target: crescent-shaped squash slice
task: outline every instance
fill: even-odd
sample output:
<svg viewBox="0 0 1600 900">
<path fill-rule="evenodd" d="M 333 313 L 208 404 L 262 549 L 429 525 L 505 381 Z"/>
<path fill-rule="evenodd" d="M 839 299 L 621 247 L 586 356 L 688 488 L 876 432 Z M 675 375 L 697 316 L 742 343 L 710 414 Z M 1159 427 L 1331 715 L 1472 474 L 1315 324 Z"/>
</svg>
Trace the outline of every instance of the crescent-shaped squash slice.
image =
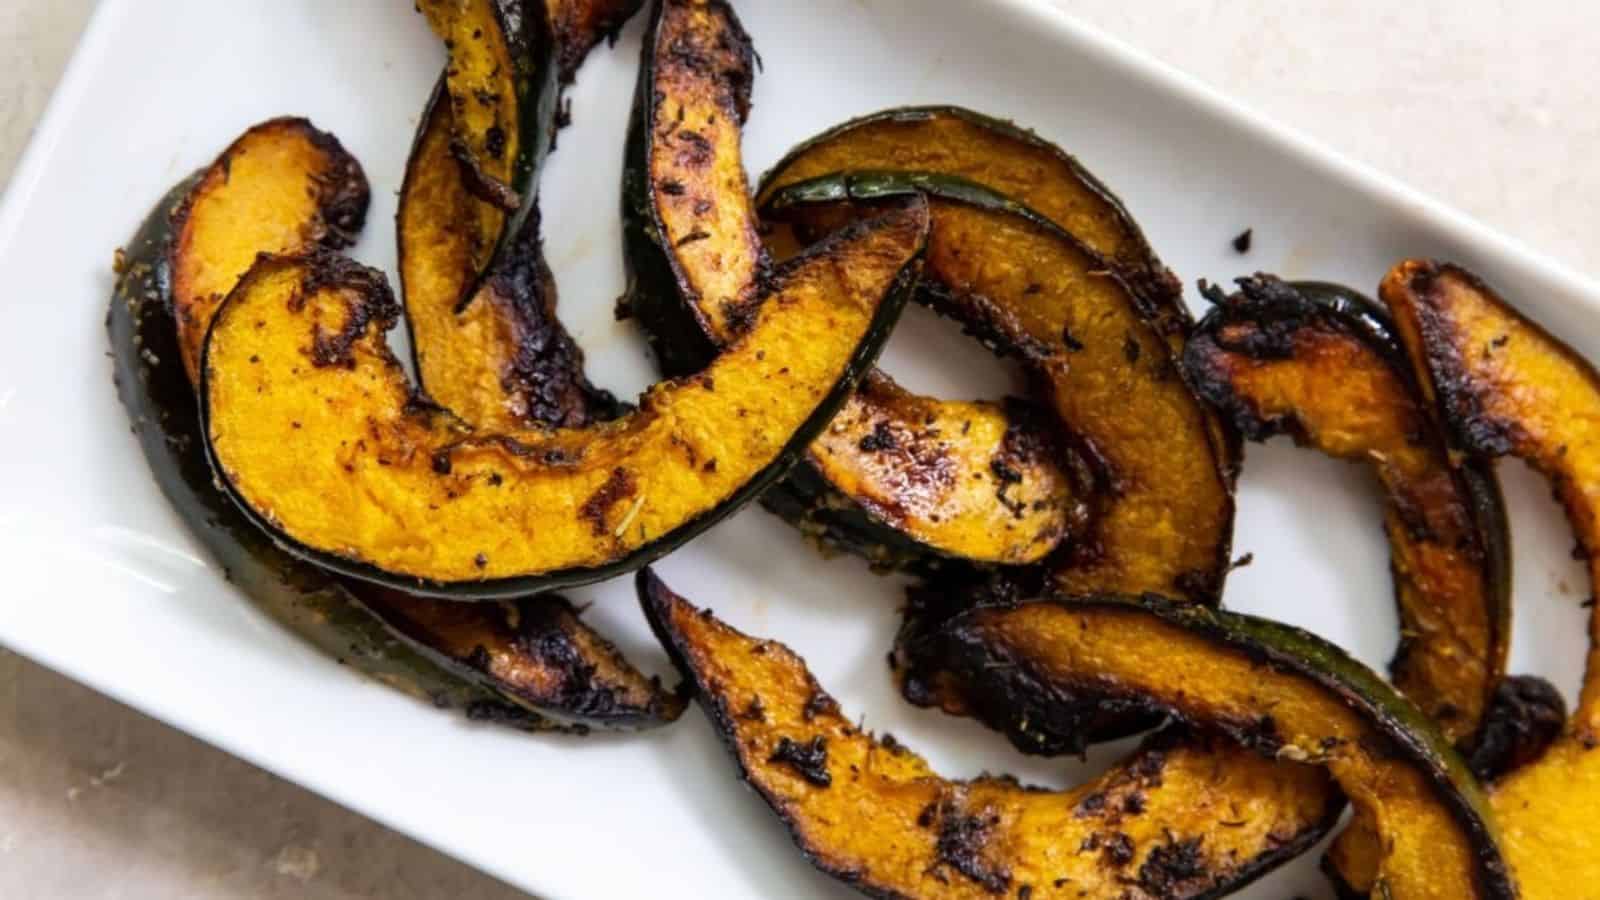
<svg viewBox="0 0 1600 900">
<path fill-rule="evenodd" d="M 164 241 L 171 281 L 171 302 L 179 331 L 181 361 L 192 380 L 197 377 L 202 341 L 214 311 L 260 253 L 295 253 L 319 246 L 337 250 L 349 245 L 363 226 L 369 200 L 368 183 L 359 163 L 333 137 L 300 118 L 276 118 L 253 126 L 226 148 L 183 195 L 172 215 L 170 241 Z"/>
<path fill-rule="evenodd" d="M 1112 709 L 1172 716 L 1195 727 L 1217 729 L 1270 758 L 1323 767 L 1355 808 L 1354 829 L 1374 836 L 1371 878 L 1363 887 L 1376 899 L 1516 897 L 1488 804 L 1462 760 L 1430 720 L 1379 678 L 1335 647 L 1303 631 L 1255 618 L 1149 596 L 1140 601 L 1079 597 L 973 609 L 950 618 L 936 636 L 948 670 L 964 680 L 968 694 L 1016 716 L 1044 716 L 1060 726 L 1087 710 Z"/>
<path fill-rule="evenodd" d="M 1600 584 L 1600 374 L 1591 363 L 1515 309 L 1475 276 L 1453 265 L 1414 260 L 1401 263 L 1384 278 L 1380 291 L 1428 395 L 1436 402 L 1461 451 L 1493 457 L 1514 455 L 1549 478 L 1590 568 L 1592 587 Z M 1494 784 L 1490 799 L 1500 823 L 1506 852 L 1527 900 L 1577 896 L 1600 881 L 1600 638 L 1600 610 L 1591 610 L 1589 652 L 1580 701 L 1563 734 L 1539 759 Z M 1368 859 L 1359 855 L 1342 861 L 1341 873 L 1358 886 L 1370 880 Z"/>
<path fill-rule="evenodd" d="M 214 320 L 207 340 L 201 394 L 208 450 L 222 485 L 254 520 L 288 548 L 334 571 L 422 593 L 485 600 L 595 581 L 633 569 L 669 551 L 758 495 L 821 430 L 881 347 L 915 281 L 927 230 L 926 205 L 909 203 L 832 239 L 776 273 L 751 329 L 696 377 L 658 384 L 625 418 L 586 428 L 496 433 L 474 432 L 414 393 L 383 338 L 398 312 L 381 274 L 331 256 L 263 258 L 237 287 Z"/>
<path fill-rule="evenodd" d="M 736 338 L 748 322 L 769 266 L 743 167 L 740 144 L 754 68 L 754 50 L 731 8 L 718 0 L 664 0 L 656 5 L 641 64 L 624 170 L 624 247 L 631 277 L 625 307 L 641 324 L 665 373 L 675 375 L 699 371 L 721 345 Z M 764 503 L 825 545 L 860 554 L 881 568 L 938 568 L 951 559 L 986 565 L 1036 563 L 1083 523 L 1068 480 L 1047 449 L 1051 442 L 1030 416 L 995 404 L 945 401 L 908 392 L 882 372 L 873 371 L 786 481 L 764 496 Z"/>
<path fill-rule="evenodd" d="M 1472 458 L 1457 464 L 1382 310 L 1374 302 L 1326 285 L 1292 285 L 1267 275 L 1238 279 L 1240 291 L 1230 297 L 1214 291 L 1215 309 L 1203 319 L 1187 346 L 1184 366 L 1190 382 L 1248 438 L 1259 442 L 1279 433 L 1336 458 L 1369 464 L 1385 492 L 1384 518 L 1402 637 L 1390 668 L 1396 685 L 1460 745 L 1471 745 L 1504 672 L 1510 637 L 1510 537 L 1493 469 Z"/>
<path fill-rule="evenodd" d="M 1331 826 L 1343 802 L 1323 771 L 1311 766 L 1275 761 L 1224 739 L 1162 733 L 1100 777 L 1068 791 L 1043 791 L 1000 776 L 961 781 L 941 777 L 908 747 L 863 731 L 816 682 L 801 659 L 783 645 L 743 635 L 677 596 L 646 571 L 639 574 L 640 598 L 655 633 L 697 690 L 697 697 L 747 782 L 782 820 L 799 848 L 816 867 L 871 896 L 903 898 L 1026 898 L 1215 897 L 1231 891 L 1309 847 Z"/>
<path fill-rule="evenodd" d="M 794 183 L 837 172 L 890 170 L 949 175 L 981 184 L 1022 204 L 1059 225 L 1104 259 L 1133 289 L 1147 317 L 1179 350 L 1192 322 L 1177 277 L 1159 260 L 1134 219 L 1112 191 L 1062 148 L 1017 125 L 952 105 L 891 109 L 863 116 L 830 129 L 793 149 L 762 180 L 761 201 Z"/>
<path fill-rule="evenodd" d="M 593 386 L 584 375 L 582 352 L 556 316 L 557 294 L 554 279 L 543 258 L 537 208 L 486 276 L 478 278 L 484 244 L 474 226 L 483 204 L 472 192 L 452 151 L 452 110 L 440 83 L 429 102 L 407 163 L 397 214 L 397 235 L 406 324 L 419 383 L 429 398 L 480 430 L 501 431 L 544 425 L 579 427 L 620 413 L 619 403 L 608 393 Z"/>
<path fill-rule="evenodd" d="M 545 11 L 557 46 L 562 82 L 571 82 L 586 56 L 601 40 L 612 39 L 627 21 L 642 7 L 644 0 L 544 0 Z"/>
<path fill-rule="evenodd" d="M 416 6 L 445 45 L 449 56 L 444 79 L 454 133 L 450 146 L 472 190 L 485 202 L 478 217 L 479 271 L 518 233 L 532 208 L 538 168 L 550 145 L 557 111 L 560 75 L 559 48 L 554 38 L 546 4 L 540 0 L 417 0 Z"/>
<path fill-rule="evenodd" d="M 574 655 L 548 652 L 550 627 L 522 633 L 505 621 L 539 622 L 544 601 L 521 601 L 512 613 L 493 606 L 459 607 L 449 645 L 497 663 L 491 673 L 449 664 L 424 634 L 415 634 L 415 651 L 361 607 L 388 612 L 418 610 L 428 602 L 333 578 L 279 549 L 216 488 L 204 454 L 195 390 L 182 364 L 179 322 L 174 317 L 173 273 L 181 267 L 201 271 L 239 253 L 233 219 L 208 219 L 218 227 L 187 228 L 183 245 L 175 247 L 181 215 L 197 185 L 205 185 L 215 166 L 177 186 L 154 210 L 126 249 L 107 321 L 118 389 L 157 484 L 188 527 L 254 605 L 313 646 L 364 673 L 441 706 L 527 729 L 659 724 L 677 717 L 683 702 L 604 649 L 604 641 L 571 616 L 548 621 L 568 631 L 559 643 L 579 649 Z M 264 145 L 275 142 L 304 143 L 309 125 L 252 128 L 249 145 L 259 150 L 254 163 L 235 167 L 225 189 L 239 195 L 212 198 L 213 205 L 231 207 L 259 227 L 284 211 L 275 199 L 303 189 L 307 164 L 323 170 L 328 163 Z M 302 234 L 287 217 L 271 233 Z M 331 136 L 313 131 L 316 142 L 337 148 Z M 357 224 L 365 206 L 349 211 Z M 355 160 L 342 160 L 335 168 L 355 167 Z M 526 637 L 540 636 L 538 649 Z"/>
<path fill-rule="evenodd" d="M 681 693 L 664 690 L 658 679 L 643 676 L 610 641 L 582 622 L 572 604 L 558 596 L 547 594 L 499 604 L 471 604 L 420 598 L 361 584 L 352 589 L 363 605 L 423 656 L 494 693 L 498 697 L 580 731 L 591 727 L 630 730 L 653 727 L 677 720 L 686 703 Z"/>
<path fill-rule="evenodd" d="M 583 372 L 581 351 L 556 317 L 556 285 L 543 257 L 536 199 L 538 168 L 523 174 L 522 193 L 530 195 L 520 223 L 507 222 L 501 210 L 475 192 L 472 173 L 460 160 L 455 98 L 449 77 L 463 77 L 454 65 L 486 65 L 477 57 L 492 56 L 502 43 L 485 38 L 452 48 L 453 67 L 436 85 L 423 114 L 406 168 L 396 221 L 406 322 L 418 378 L 428 396 L 479 429 L 504 430 L 535 425 L 583 426 L 596 416 L 607 419 L 622 411 L 613 396 L 590 385 Z M 604 36 L 615 32 L 638 8 L 641 0 L 550 0 L 544 4 L 564 80 L 571 80 L 587 52 Z M 483 5 L 433 2 L 425 6 L 431 17 L 451 29 L 482 28 Z M 554 106 L 539 106 L 536 116 L 520 120 L 517 144 L 550 144 L 558 124 Z M 502 255 L 490 271 L 491 253 L 502 244 Z M 530 15 L 540 4 L 527 4 Z"/>
<path fill-rule="evenodd" d="M 794 225 L 803 238 L 824 234 L 884 200 L 918 194 L 928 197 L 932 225 L 921 293 L 927 301 L 995 345 L 1015 349 L 1059 426 L 1097 471 L 1099 483 L 1090 497 L 1092 529 L 1047 563 L 1058 588 L 1068 592 L 1161 593 L 1208 603 L 1218 597 L 1229 562 L 1233 517 L 1233 464 L 1216 433 L 1214 416 L 1185 383 L 1163 335 L 1143 313 L 1135 292 L 1071 235 L 1037 213 L 977 183 L 952 176 L 897 172 L 854 172 L 797 182 L 768 196 L 763 214 Z M 789 181 L 782 168 L 769 176 L 775 183 Z"/>
</svg>

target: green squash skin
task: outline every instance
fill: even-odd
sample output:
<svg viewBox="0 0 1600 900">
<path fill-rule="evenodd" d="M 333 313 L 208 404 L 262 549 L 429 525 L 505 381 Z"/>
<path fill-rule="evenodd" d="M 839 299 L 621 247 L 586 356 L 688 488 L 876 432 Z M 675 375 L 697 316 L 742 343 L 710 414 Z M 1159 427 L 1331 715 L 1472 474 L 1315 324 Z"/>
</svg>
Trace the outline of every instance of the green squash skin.
<svg viewBox="0 0 1600 900">
<path fill-rule="evenodd" d="M 126 249 L 123 271 L 118 276 L 107 317 L 116 386 L 152 474 L 174 510 L 234 583 L 259 610 L 320 651 L 373 678 L 440 706 L 530 731 L 549 730 L 553 722 L 482 687 L 455 676 L 400 641 L 360 607 L 347 586 L 284 552 L 245 518 L 215 484 L 204 454 L 197 399 L 181 364 L 176 327 L 167 304 L 170 276 L 166 253 L 171 234 L 170 217 L 197 179 L 190 177 L 170 191 L 147 218 Z"/>
<path fill-rule="evenodd" d="M 654 59 L 659 23 L 666 9 L 663 2 L 655 0 L 645 36 L 626 138 L 621 197 L 621 218 L 624 258 L 628 281 L 617 313 L 637 319 L 662 374 L 670 378 L 699 372 L 719 351 L 694 303 L 687 298 L 687 284 L 679 272 L 673 250 L 666 245 L 653 198 L 649 164 L 654 134 L 653 120 L 657 101 L 653 87 L 656 77 Z M 735 32 L 732 43 L 741 48 L 748 69 L 754 66 L 754 49 L 731 8 L 723 9 Z"/>
<path fill-rule="evenodd" d="M 1179 628 L 1244 656 L 1268 671 L 1293 674 L 1323 686 L 1392 741 L 1396 753 L 1418 764 L 1475 848 L 1476 876 L 1482 897 L 1513 900 L 1518 894 L 1498 846 L 1494 821 L 1487 799 L 1461 756 L 1429 718 L 1378 676 L 1338 647 L 1306 631 L 1264 619 L 1148 595 L 1142 598 L 1100 597 L 1046 599 L 1032 602 L 1058 604 L 1068 610 L 1101 608 L 1134 611 Z M 1025 694 L 1048 705 L 1059 700 L 1069 717 L 1087 703 L 1185 720 L 1183 708 L 1144 696 L 1118 695 L 1100 685 L 1051 682 L 1048 686 L 1035 676 L 1029 661 L 987 646 L 976 631 L 968 631 L 970 617 L 981 610 L 956 615 L 943 628 L 945 643 L 974 691 L 990 695 L 995 707 L 1006 706 L 1006 698 Z M 1234 730 L 1226 723 L 1198 723 L 1214 725 L 1244 745 L 1275 753 L 1270 738 L 1248 723 Z"/>
<path fill-rule="evenodd" d="M 1231 317 L 1244 316 L 1267 319 L 1323 319 L 1358 339 L 1388 362 L 1393 372 L 1404 382 L 1421 407 L 1428 410 L 1414 371 L 1396 334 L 1388 310 L 1378 302 L 1347 286 L 1327 282 L 1297 281 L 1288 283 L 1296 296 L 1276 294 L 1270 303 L 1230 300 L 1216 287 L 1205 287 L 1202 292 L 1217 305 L 1203 317 L 1194 332 L 1198 334 L 1215 331 Z M 1456 471 L 1468 497 L 1473 520 L 1484 543 L 1483 567 L 1491 605 L 1490 613 L 1492 657 L 1504 678 L 1505 663 L 1509 654 L 1512 629 L 1512 565 L 1509 523 L 1501 489 L 1492 461 L 1469 454 Z M 1462 738 L 1459 749 L 1469 754 L 1486 732 L 1489 721 L 1486 717 L 1475 733 Z M 1402 634 L 1390 667 L 1397 667 L 1406 655 L 1412 639 Z M 1267 435 L 1244 435 L 1251 440 L 1262 440 Z M 1394 600 L 1399 603 L 1398 582 Z"/>
<path fill-rule="evenodd" d="M 761 177 L 763 188 L 780 172 L 818 145 L 833 141 L 858 128 L 886 122 L 917 122 L 939 117 L 952 117 L 1054 156 L 1072 172 L 1075 179 L 1094 193 L 1111 208 L 1126 232 L 1135 238 L 1131 252 L 1109 262 L 1118 275 L 1133 288 L 1135 296 L 1146 304 L 1144 314 L 1165 335 L 1186 335 L 1193 325 L 1193 320 L 1182 296 L 1182 286 L 1176 277 L 1158 258 L 1136 221 L 1113 191 L 1064 149 L 1017 124 L 962 107 L 950 105 L 930 105 L 893 108 L 855 118 L 827 130 L 797 145 Z"/>
<path fill-rule="evenodd" d="M 722 502 L 621 557 L 603 565 L 574 567 L 541 573 L 477 581 L 443 582 L 400 575 L 297 542 L 251 507 L 228 478 L 208 441 L 203 446 L 218 485 L 233 501 L 244 517 L 293 555 L 330 572 L 418 596 L 461 601 L 501 601 L 591 584 L 632 572 L 672 552 L 754 500 L 795 465 L 874 364 L 918 283 L 925 249 L 926 209 L 921 211 L 924 232 L 915 249 L 890 282 L 848 364 L 810 416 L 791 436 L 773 461 Z M 866 220 L 842 231 L 776 270 L 770 286 L 780 290 L 788 272 L 827 256 L 841 257 L 860 233 L 883 226 L 882 220 Z M 200 394 L 200 434 L 209 434 L 205 359 L 203 355 Z M 211 327 L 223 318 L 220 310 Z"/>
</svg>

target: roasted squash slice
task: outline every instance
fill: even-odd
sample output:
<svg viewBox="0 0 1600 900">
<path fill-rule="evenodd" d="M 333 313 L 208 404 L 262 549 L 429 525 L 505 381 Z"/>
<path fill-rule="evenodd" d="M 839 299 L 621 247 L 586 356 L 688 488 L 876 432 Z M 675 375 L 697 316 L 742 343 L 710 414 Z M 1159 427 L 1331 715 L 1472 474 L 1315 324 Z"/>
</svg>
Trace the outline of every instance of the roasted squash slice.
<svg viewBox="0 0 1600 900">
<path fill-rule="evenodd" d="M 1162 733 L 1104 775 L 1067 792 L 1042 791 L 999 776 L 959 782 L 939 776 L 913 751 L 887 737 L 877 738 L 853 724 L 792 651 L 779 644 L 743 635 L 674 594 L 646 570 L 638 576 L 641 601 L 657 635 L 688 679 L 743 777 L 783 821 L 800 850 L 819 869 L 871 896 L 912 898 L 1059 897 L 1212 897 L 1227 893 L 1307 848 L 1331 826 L 1343 802 L 1323 770 L 1274 760 L 1224 739 Z"/>
<path fill-rule="evenodd" d="M 478 276 L 485 245 L 473 226 L 484 203 L 473 195 L 452 150 L 452 110 L 440 83 L 428 104 L 406 168 L 397 217 L 400 270 L 408 332 L 419 383 L 430 398 L 480 430 L 503 431 L 542 425 L 578 427 L 619 414 L 620 406 L 612 395 L 593 386 L 584 375 L 581 350 L 556 317 L 556 287 L 542 254 L 537 208 L 530 211 L 521 233 L 511 238 L 506 252 L 482 280 Z"/>
<path fill-rule="evenodd" d="M 482 199 L 470 170 L 459 161 L 455 98 L 449 77 L 462 77 L 455 66 L 487 65 L 500 43 L 485 37 L 464 46 L 452 44 L 452 68 L 437 84 L 425 110 L 407 164 L 397 219 L 400 269 L 408 330 L 418 378 L 429 397 L 480 429 L 501 430 L 544 424 L 576 427 L 618 414 L 622 408 L 611 395 L 592 386 L 583 374 L 581 352 L 555 316 L 556 286 L 543 257 L 536 199 L 530 195 L 520 222 L 508 222 L 497 206 Z M 587 52 L 606 34 L 614 33 L 639 6 L 639 0 L 552 0 L 526 8 L 547 13 L 563 78 L 570 81 Z M 546 105 L 518 122 L 517 145 L 549 145 L 558 124 L 554 107 Z M 425 9 L 451 29 L 480 28 L 485 6 L 435 2 Z M 537 189 L 538 167 L 534 158 L 531 171 L 520 172 L 522 193 L 531 195 Z M 503 251 L 491 270 L 490 257 L 498 245 Z M 523 48 L 528 52 L 550 52 L 541 44 Z"/>
<path fill-rule="evenodd" d="M 1376 898 L 1516 897 L 1487 802 L 1460 758 L 1434 724 L 1380 679 L 1336 648 L 1305 632 L 1259 619 L 1147 596 L 1144 600 L 1074 598 L 971 609 L 950 619 L 937 634 L 947 671 L 964 680 L 968 694 L 996 710 L 1013 709 L 1015 731 L 1030 727 L 1021 717 L 1044 717 L 1063 729 L 1086 710 L 1105 709 L 1171 715 L 1194 726 L 1218 729 L 1270 758 L 1325 767 L 1354 805 L 1356 831 L 1374 836 L 1371 878 L 1362 888 Z"/>
<path fill-rule="evenodd" d="M 665 0 L 657 5 L 645 45 L 624 167 L 624 246 L 631 273 L 625 308 L 640 322 L 665 373 L 676 375 L 697 371 L 746 325 L 769 267 L 740 154 L 740 129 L 748 114 L 754 64 L 751 44 L 730 7 L 715 0 Z M 790 477 L 763 497 L 766 505 L 828 546 L 859 553 L 881 568 L 937 568 L 954 559 L 986 565 L 1036 563 L 1082 522 L 1082 509 L 1034 419 L 994 404 L 943 401 L 907 392 L 882 372 L 873 372 Z"/>
<path fill-rule="evenodd" d="M 319 246 L 337 250 L 349 245 L 363 226 L 369 199 L 368 183 L 358 162 L 330 135 L 297 118 L 276 118 L 256 125 L 239 137 L 203 172 L 172 213 L 172 240 L 163 242 L 171 274 L 171 300 L 178 326 L 182 363 L 191 379 L 197 377 L 200 352 L 207 326 L 218 305 L 261 252 L 293 253 Z"/>
<path fill-rule="evenodd" d="M 1478 278 L 1453 265 L 1414 260 L 1401 263 L 1386 276 L 1380 290 L 1427 394 L 1438 404 L 1460 450 L 1492 457 L 1515 455 L 1548 477 L 1567 515 L 1591 573 L 1592 588 L 1600 583 L 1600 374 L 1593 365 L 1508 304 Z M 1506 853 L 1528 900 L 1576 896 L 1599 882 L 1600 814 L 1600 610 L 1591 610 L 1591 643 L 1580 701 L 1563 734 L 1538 760 L 1494 784 L 1490 798 L 1501 825 Z M 1341 864 L 1341 873 L 1358 886 L 1368 880 L 1357 875 L 1370 867 L 1360 855 Z"/>
<path fill-rule="evenodd" d="M 663 371 L 671 377 L 699 371 L 724 343 L 745 327 L 769 267 L 751 202 L 740 150 L 741 130 L 748 115 L 755 64 L 754 47 L 733 9 L 724 0 L 655 0 L 644 44 L 625 150 L 622 211 L 624 251 L 629 281 L 624 310 L 640 322 Z"/>
<path fill-rule="evenodd" d="M 981 184 L 1032 209 L 1070 233 L 1103 258 L 1133 288 L 1147 318 L 1179 349 L 1192 322 L 1177 277 L 1159 260 L 1137 224 L 1113 192 L 1062 148 L 1021 127 L 958 106 L 892 108 L 844 123 L 797 146 L 762 179 L 761 202 L 794 183 L 837 172 L 858 171 L 900 171 L 950 175 Z"/>
<path fill-rule="evenodd" d="M 677 717 L 683 702 L 604 649 L 604 641 L 572 617 L 545 620 L 567 632 L 558 642 L 579 651 L 565 655 L 536 648 L 527 638 L 538 635 L 544 647 L 554 647 L 549 626 L 526 632 L 504 625 L 507 614 L 492 606 L 461 607 L 449 635 L 454 649 L 471 642 L 470 657 L 496 660 L 495 671 L 470 670 L 471 679 L 460 678 L 462 666 L 445 664 L 426 631 L 412 631 L 413 650 L 361 608 L 363 604 L 380 613 L 415 611 L 431 603 L 332 578 L 278 548 L 217 489 L 205 459 L 195 391 L 182 364 L 180 329 L 174 315 L 173 274 L 180 264 L 202 269 L 194 255 L 226 255 L 236 252 L 231 222 L 218 220 L 219 228 L 189 229 L 184 247 L 174 252 L 180 214 L 209 169 L 177 186 L 153 211 L 126 250 L 107 319 L 119 395 L 130 416 L 147 461 L 169 503 L 255 606 L 315 647 L 370 676 L 439 705 L 525 729 L 658 725 Z M 273 197 L 302 184 L 304 160 L 283 152 L 268 152 L 281 167 L 240 167 L 230 183 L 251 197 Z M 542 602 L 523 601 L 515 612 L 522 622 L 540 621 Z M 304 136 L 281 129 L 274 140 L 300 142 Z M 227 202 L 243 211 L 251 205 L 232 197 Z M 465 610 L 477 612 L 477 625 L 467 618 Z"/>
<path fill-rule="evenodd" d="M 804 238 L 823 234 L 885 200 L 912 194 L 928 196 L 932 220 L 922 294 L 934 308 L 953 315 L 989 343 L 1015 349 L 1061 428 L 1097 471 L 1098 483 L 1090 497 L 1092 529 L 1048 563 L 1057 586 L 1067 591 L 1159 592 L 1204 602 L 1216 600 L 1227 570 L 1233 519 L 1233 463 L 1216 437 L 1215 418 L 1185 383 L 1161 331 L 1146 318 L 1134 291 L 1070 234 L 1033 211 L 974 182 L 950 176 L 888 172 L 833 174 L 768 192 L 764 215 L 794 225 Z M 776 183 L 789 181 L 782 168 L 769 177 Z"/>
<path fill-rule="evenodd" d="M 454 132 L 450 148 L 460 162 L 469 185 L 486 204 L 480 209 L 479 235 L 485 255 L 479 259 L 479 270 L 522 229 L 524 218 L 534 207 L 532 194 L 539 165 L 548 149 L 557 107 L 560 70 L 558 51 L 544 1 L 527 3 L 522 0 L 417 0 L 416 6 L 446 46 L 449 57 L 444 79 Z"/>
<path fill-rule="evenodd" d="M 1336 458 L 1370 464 L 1386 495 L 1384 515 L 1402 637 L 1390 668 L 1396 685 L 1461 745 L 1471 745 L 1504 672 L 1510 637 L 1510 558 L 1506 517 L 1492 469 L 1472 457 L 1456 463 L 1380 306 L 1356 295 L 1319 285 L 1294 286 L 1267 275 L 1239 279 L 1240 292 L 1228 297 L 1214 290 L 1215 309 L 1203 319 L 1185 351 L 1185 371 L 1202 396 L 1226 414 L 1245 437 L 1259 442 L 1280 433 Z"/>
<path fill-rule="evenodd" d="M 622 26 L 643 6 L 643 0 L 544 0 L 544 7 L 557 48 L 562 82 L 571 82 L 586 56 L 601 40 L 613 39 Z"/>
<path fill-rule="evenodd" d="M 628 417 L 588 428 L 499 433 L 476 432 L 414 394 L 383 339 L 398 311 L 380 274 L 332 256 L 263 258 L 219 310 L 207 340 L 201 395 L 209 455 L 225 488 L 257 523 L 294 551 L 336 572 L 426 594 L 485 600 L 587 583 L 639 567 L 722 519 L 778 478 L 822 427 L 876 356 L 916 278 L 927 229 L 926 205 L 911 202 L 828 242 L 777 272 L 753 325 L 700 375 L 655 386 Z"/>
</svg>

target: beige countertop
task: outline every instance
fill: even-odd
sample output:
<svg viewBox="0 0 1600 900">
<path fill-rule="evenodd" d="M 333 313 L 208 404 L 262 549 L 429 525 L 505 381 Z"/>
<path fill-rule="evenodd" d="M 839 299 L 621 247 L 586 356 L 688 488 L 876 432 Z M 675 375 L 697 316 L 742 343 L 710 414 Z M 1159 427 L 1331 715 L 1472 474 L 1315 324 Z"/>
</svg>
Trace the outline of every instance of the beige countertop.
<svg viewBox="0 0 1600 900">
<path fill-rule="evenodd" d="M 1360 2 L 1345 0 L 1057 0 L 1083 18 L 1360 160 L 1373 164 L 1589 274 L 1600 274 L 1600 82 L 1593 77 L 1593 35 L 1600 32 L 1600 5 L 1577 0 Z M 165 900 L 248 898 L 510 898 L 524 896 L 428 849 L 119 705 L 0 648 L 0 897 Z M 94 4 L 91 0 L 6 0 L 0 9 L 0 184 L 5 184 Z"/>
</svg>

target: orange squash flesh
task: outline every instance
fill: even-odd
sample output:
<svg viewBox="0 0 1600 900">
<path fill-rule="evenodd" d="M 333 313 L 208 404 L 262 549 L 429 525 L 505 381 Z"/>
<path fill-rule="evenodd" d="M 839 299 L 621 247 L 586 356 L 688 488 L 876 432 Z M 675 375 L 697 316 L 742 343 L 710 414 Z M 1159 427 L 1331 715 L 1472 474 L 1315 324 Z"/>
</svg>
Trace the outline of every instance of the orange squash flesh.
<svg viewBox="0 0 1600 900">
<path fill-rule="evenodd" d="M 474 197 L 450 148 L 453 139 L 451 106 L 436 87 L 408 161 L 397 220 L 400 268 L 407 324 L 419 381 L 429 397 L 478 429 L 500 432 L 544 425 L 579 427 L 619 411 L 615 398 L 590 384 L 583 371 L 583 354 L 556 316 L 556 286 L 542 254 L 537 210 L 533 210 L 488 276 L 478 279 L 495 242 L 474 228 L 476 212 L 486 204 Z"/>
<path fill-rule="evenodd" d="M 258 124 L 239 137 L 203 172 L 173 216 L 169 260 L 172 282 L 172 300 L 184 365 L 191 381 L 197 379 L 200 353 L 206 330 L 218 306 L 260 253 L 298 253 L 318 246 L 337 250 L 349 245 L 363 226 L 369 198 L 368 184 L 358 162 L 331 136 L 299 118 L 278 118 Z"/>
<path fill-rule="evenodd" d="M 1600 375 L 1593 365 L 1515 309 L 1475 276 L 1453 265 L 1414 260 L 1401 263 L 1385 277 L 1380 290 L 1425 387 L 1438 406 L 1463 450 L 1490 456 L 1516 456 L 1549 478 L 1590 568 L 1592 587 L 1600 584 Z M 1578 896 L 1600 881 L 1600 640 L 1600 609 L 1590 615 L 1590 647 L 1580 700 L 1563 735 L 1542 757 L 1493 785 L 1490 797 L 1502 830 L 1504 847 L 1527 900 Z"/>
<path fill-rule="evenodd" d="M 873 896 L 914 898 L 1215 896 L 1239 886 L 1304 849 L 1328 828 L 1341 803 L 1324 773 L 1314 767 L 1276 762 L 1220 739 L 1159 737 L 1097 779 L 1067 791 L 1041 791 L 1000 776 L 961 782 L 941 777 L 908 747 L 861 730 L 820 687 L 796 654 L 779 644 L 743 635 L 679 598 L 646 571 L 639 575 L 641 601 L 659 638 L 698 689 L 700 701 L 748 782 L 785 824 L 802 853 L 818 868 Z"/>
</svg>

